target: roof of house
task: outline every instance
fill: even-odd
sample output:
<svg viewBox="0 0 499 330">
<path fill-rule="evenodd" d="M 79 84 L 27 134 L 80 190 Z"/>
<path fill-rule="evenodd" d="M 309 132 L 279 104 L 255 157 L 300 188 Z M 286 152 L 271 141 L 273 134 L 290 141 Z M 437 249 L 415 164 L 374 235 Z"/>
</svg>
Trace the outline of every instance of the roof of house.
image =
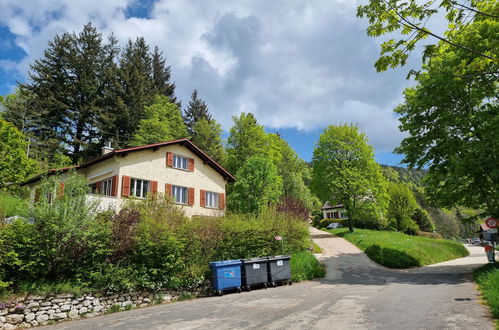
<svg viewBox="0 0 499 330">
<path fill-rule="evenodd" d="M 340 203 L 341 204 L 337 204 L 333 206 L 330 205 L 329 202 L 326 201 L 322 208 L 321 208 L 322 210 L 335 209 L 344 208 L 344 205 Z"/>
<path fill-rule="evenodd" d="M 135 147 L 115 150 L 86 162 L 80 165 L 76 165 L 57 169 L 51 169 L 46 173 L 42 173 L 20 184 L 24 185 L 36 182 L 46 175 L 51 175 L 57 173 L 63 173 L 73 169 L 80 169 L 87 168 L 117 155 L 121 155 L 123 156 L 129 153 L 149 149 L 156 149 L 165 146 L 179 144 L 186 147 L 214 169 L 228 181 L 234 181 L 236 180 L 234 176 L 226 170 L 187 138 L 184 138 L 176 140 L 168 141 L 158 143 Z"/>
</svg>

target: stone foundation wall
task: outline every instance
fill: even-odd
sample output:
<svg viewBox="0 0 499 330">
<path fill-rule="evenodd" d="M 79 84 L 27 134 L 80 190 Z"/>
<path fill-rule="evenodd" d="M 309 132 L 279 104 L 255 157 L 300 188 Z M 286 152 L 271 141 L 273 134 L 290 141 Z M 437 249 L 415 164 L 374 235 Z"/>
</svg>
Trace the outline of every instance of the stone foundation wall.
<svg viewBox="0 0 499 330">
<path fill-rule="evenodd" d="M 155 304 L 172 302 L 178 299 L 183 295 L 196 296 L 196 297 L 207 296 L 208 289 L 198 289 L 194 291 L 180 291 L 162 290 L 156 293 L 142 292 L 135 292 L 107 295 L 96 294 L 92 295 L 76 296 L 72 294 L 62 294 L 43 296 L 38 296 L 32 295 L 9 302 L 0 302 L 0 329 L 13 329 L 21 327 L 26 328 L 43 325 L 57 321 L 68 320 L 97 316 L 109 312 L 115 312 L 121 310 L 127 310 L 139 307 L 144 307 Z"/>
</svg>

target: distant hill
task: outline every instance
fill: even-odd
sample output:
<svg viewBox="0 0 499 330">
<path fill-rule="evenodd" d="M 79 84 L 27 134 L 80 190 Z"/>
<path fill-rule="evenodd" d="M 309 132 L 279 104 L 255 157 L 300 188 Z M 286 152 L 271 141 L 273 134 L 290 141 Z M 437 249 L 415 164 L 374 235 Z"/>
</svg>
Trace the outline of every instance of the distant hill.
<svg viewBox="0 0 499 330">
<path fill-rule="evenodd" d="M 427 171 L 426 170 L 422 170 L 405 168 L 397 166 L 381 165 L 382 169 L 384 175 L 388 181 L 393 182 L 411 183 L 417 187 L 423 187 L 422 179 L 426 175 Z"/>
</svg>

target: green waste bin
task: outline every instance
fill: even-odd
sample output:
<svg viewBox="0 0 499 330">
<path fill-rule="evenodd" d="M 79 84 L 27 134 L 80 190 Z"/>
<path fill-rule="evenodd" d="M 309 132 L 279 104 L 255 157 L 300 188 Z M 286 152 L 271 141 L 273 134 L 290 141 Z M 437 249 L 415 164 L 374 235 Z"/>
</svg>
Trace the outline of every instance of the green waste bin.
<svg viewBox="0 0 499 330">
<path fill-rule="evenodd" d="M 251 286 L 262 286 L 267 289 L 268 273 L 268 258 L 252 258 L 250 259 L 241 259 L 242 265 L 241 264 L 242 278 L 242 284 L 244 289 L 251 290 Z"/>
<path fill-rule="evenodd" d="M 283 284 L 287 284 L 292 285 L 291 277 L 291 273 L 290 264 L 291 256 L 287 255 L 280 255 L 276 256 L 268 257 L 268 281 L 271 285 L 275 287 L 278 283 Z"/>
</svg>

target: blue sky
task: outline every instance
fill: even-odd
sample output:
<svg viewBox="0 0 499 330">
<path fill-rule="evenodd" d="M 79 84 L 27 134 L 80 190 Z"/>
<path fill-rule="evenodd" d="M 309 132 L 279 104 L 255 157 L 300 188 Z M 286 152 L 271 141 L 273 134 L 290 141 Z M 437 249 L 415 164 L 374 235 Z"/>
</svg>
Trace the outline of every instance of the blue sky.
<svg viewBox="0 0 499 330">
<path fill-rule="evenodd" d="M 92 22 L 105 36 L 113 32 L 121 44 L 138 36 L 144 36 L 150 45 L 160 47 L 172 69 L 172 77 L 177 87 L 176 94 L 186 105 L 194 87 L 207 103 L 211 112 L 227 131 L 231 124 L 231 117 L 241 112 L 252 112 L 269 132 L 279 132 L 306 162 L 311 160 L 314 145 L 325 126 L 352 122 L 366 133 L 375 151 L 377 161 L 384 164 L 398 165 L 402 157 L 391 152 L 403 138 L 392 110 L 402 99 L 402 91 L 411 84 L 405 79 L 408 69 L 418 67 L 417 58 L 411 57 L 407 67 L 378 74 L 372 66 L 378 55 L 380 41 L 366 36 L 365 29 L 368 23 L 354 16 L 360 1 L 351 0 L 313 1 L 260 0 L 231 2 L 219 0 L 206 1 L 154 0 L 95 0 L 77 1 L 55 0 L 1 0 L 0 23 L 0 95 L 11 93 L 15 88 L 17 81 L 26 81 L 30 63 L 42 55 L 48 41 L 58 34 L 68 31 L 78 31 L 86 22 Z"/>
</svg>

